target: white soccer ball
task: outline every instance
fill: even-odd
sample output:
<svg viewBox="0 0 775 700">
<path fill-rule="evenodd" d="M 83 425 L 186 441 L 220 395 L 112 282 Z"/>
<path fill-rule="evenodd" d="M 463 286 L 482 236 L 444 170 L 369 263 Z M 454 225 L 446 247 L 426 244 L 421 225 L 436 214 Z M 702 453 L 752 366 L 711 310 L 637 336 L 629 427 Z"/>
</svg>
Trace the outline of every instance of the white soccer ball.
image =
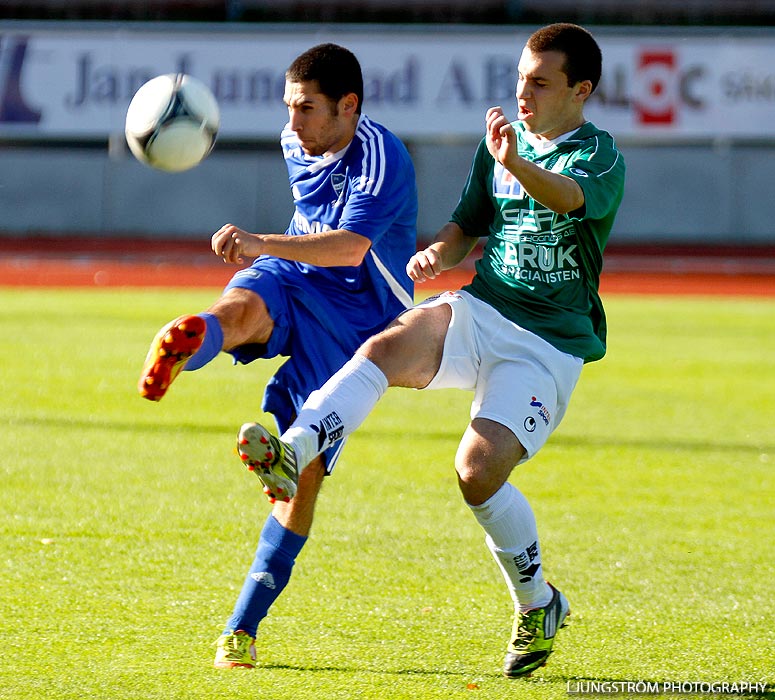
<svg viewBox="0 0 775 700">
<path fill-rule="evenodd" d="M 190 169 L 202 161 L 212 151 L 220 124 L 220 113 L 217 101 L 205 84 L 189 75 L 181 74 L 165 74 L 152 79 L 140 87 L 132 99 L 127 111 L 125 127 L 126 140 L 133 155 L 144 164 L 168 172 L 178 172 Z"/>
</svg>

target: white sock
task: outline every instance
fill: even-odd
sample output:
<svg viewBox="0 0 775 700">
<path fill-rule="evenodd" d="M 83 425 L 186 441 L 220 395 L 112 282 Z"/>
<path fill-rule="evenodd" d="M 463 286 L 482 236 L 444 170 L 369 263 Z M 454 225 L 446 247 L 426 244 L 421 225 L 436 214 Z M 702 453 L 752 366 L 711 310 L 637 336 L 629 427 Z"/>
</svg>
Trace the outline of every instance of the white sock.
<svg viewBox="0 0 775 700">
<path fill-rule="evenodd" d="M 485 540 L 503 575 L 515 606 L 523 611 L 548 605 L 553 592 L 544 579 L 536 524 L 532 509 L 523 494 L 507 481 L 492 497 L 480 505 L 470 507 L 476 518 L 487 534 Z"/>
<path fill-rule="evenodd" d="M 388 380 L 379 367 L 362 355 L 355 355 L 318 390 L 314 391 L 306 400 L 296 420 L 280 438 L 291 445 L 296 455 L 297 465 L 300 470 L 336 441 L 354 432 L 362 423 L 388 388 Z"/>
</svg>

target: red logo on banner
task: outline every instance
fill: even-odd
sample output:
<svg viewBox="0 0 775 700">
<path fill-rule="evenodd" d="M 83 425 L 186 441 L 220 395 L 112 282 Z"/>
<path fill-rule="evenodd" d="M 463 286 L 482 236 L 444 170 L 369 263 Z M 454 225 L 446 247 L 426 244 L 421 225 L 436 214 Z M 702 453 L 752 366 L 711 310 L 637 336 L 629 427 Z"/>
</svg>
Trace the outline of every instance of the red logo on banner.
<svg viewBox="0 0 775 700">
<path fill-rule="evenodd" d="M 677 99 L 676 92 L 677 79 L 675 55 L 670 51 L 643 51 L 639 57 L 638 66 L 637 93 L 635 97 L 635 107 L 637 119 L 641 124 L 672 124 L 675 118 L 676 103 Z"/>
</svg>

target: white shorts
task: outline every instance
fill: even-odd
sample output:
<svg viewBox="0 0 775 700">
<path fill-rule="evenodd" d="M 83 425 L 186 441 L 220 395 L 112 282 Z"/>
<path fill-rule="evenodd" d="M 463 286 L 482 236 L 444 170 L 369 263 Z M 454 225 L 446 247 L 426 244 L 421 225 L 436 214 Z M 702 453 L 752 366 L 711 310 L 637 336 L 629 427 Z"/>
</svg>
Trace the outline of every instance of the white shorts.
<svg viewBox="0 0 775 700">
<path fill-rule="evenodd" d="M 503 425 L 513 432 L 527 452 L 521 463 L 535 455 L 561 421 L 583 366 L 582 359 L 560 351 L 546 341 L 505 318 L 491 306 L 464 291 L 442 293 L 421 303 L 418 307 L 448 304 L 453 312 L 446 336 L 440 369 L 425 389 L 457 388 L 475 391 L 470 414 L 472 418 L 485 418 Z"/>
</svg>

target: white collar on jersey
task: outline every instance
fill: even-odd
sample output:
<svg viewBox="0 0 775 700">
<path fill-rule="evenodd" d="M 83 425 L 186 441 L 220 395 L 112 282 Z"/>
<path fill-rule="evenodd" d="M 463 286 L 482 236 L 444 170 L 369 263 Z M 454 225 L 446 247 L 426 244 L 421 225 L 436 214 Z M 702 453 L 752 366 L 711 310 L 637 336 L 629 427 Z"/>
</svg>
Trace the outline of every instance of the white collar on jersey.
<svg viewBox="0 0 775 700">
<path fill-rule="evenodd" d="M 306 169 L 311 173 L 315 173 L 342 159 L 351 142 L 349 142 L 345 147 L 338 151 L 323 157 L 321 156 L 309 156 L 305 155 L 305 160 L 310 161 Z"/>
<path fill-rule="evenodd" d="M 305 160 L 311 161 L 310 162 L 306 169 L 311 173 L 315 173 L 340 160 L 343 158 L 352 141 L 352 140 L 342 148 L 336 152 L 323 157 L 319 156 L 305 156 Z M 356 127 L 356 133 L 362 122 L 365 115 L 361 114 Z"/>
<path fill-rule="evenodd" d="M 573 134 L 577 132 L 580 127 L 577 128 L 563 134 L 553 139 L 547 139 L 541 138 L 526 130 L 523 131 L 523 135 L 525 139 L 537 153 L 542 154 L 551 150 L 563 142 L 569 139 Z"/>
</svg>

